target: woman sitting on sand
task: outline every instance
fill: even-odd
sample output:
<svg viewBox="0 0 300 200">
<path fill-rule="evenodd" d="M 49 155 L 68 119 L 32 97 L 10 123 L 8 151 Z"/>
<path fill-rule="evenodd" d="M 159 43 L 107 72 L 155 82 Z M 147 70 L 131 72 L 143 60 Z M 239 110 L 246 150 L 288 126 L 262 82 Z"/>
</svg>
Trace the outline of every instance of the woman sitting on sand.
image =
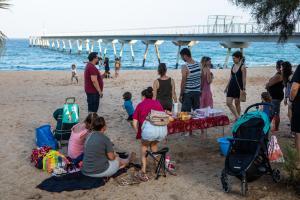
<svg viewBox="0 0 300 200">
<path fill-rule="evenodd" d="M 84 121 L 84 123 L 80 123 L 74 126 L 73 126 L 71 135 L 69 140 L 68 147 L 68 156 L 72 159 L 75 164 L 79 163 L 83 158 L 83 154 L 84 144 L 86 137 L 91 130 L 91 126 L 93 119 L 94 119 L 98 116 L 97 115 L 96 113 L 90 113 L 86 118 Z"/>
<path fill-rule="evenodd" d="M 142 155 L 141 153 L 142 161 L 142 170 L 140 174 L 139 173 L 139 178 L 143 181 L 148 181 L 149 179 L 146 174 L 146 162 L 147 164 L 146 153 L 146 152 L 149 146 L 152 152 L 157 152 L 158 150 L 158 142 L 160 141 L 150 139 L 151 135 L 147 134 L 147 140 L 144 140 L 146 139 L 142 137 L 142 127 L 146 119 L 146 118 L 151 111 L 152 110 L 160 111 L 164 111 L 164 110 L 159 101 L 151 99 L 153 98 L 153 91 L 152 87 L 150 87 L 142 91 L 141 96 L 142 94 L 142 102 L 138 104 L 134 113 L 133 118 L 133 125 L 135 130 L 137 134 L 136 138 L 141 140 L 141 149 Z"/>
<path fill-rule="evenodd" d="M 106 124 L 104 118 L 97 116 L 92 122 L 92 131 L 87 138 L 84 147 L 84 154 L 82 172 L 84 175 L 92 177 L 109 177 L 113 175 L 121 168 L 125 167 L 129 163 L 120 160 L 115 154 L 113 147 L 113 143 L 110 140 L 105 134 L 106 128 Z"/>
<path fill-rule="evenodd" d="M 165 63 L 160 63 L 158 67 L 158 74 L 161 77 L 154 81 L 153 88 L 153 99 L 155 99 L 159 101 L 164 109 L 164 110 L 171 111 L 172 111 L 173 100 L 176 104 L 177 103 L 177 99 L 175 89 L 175 84 L 174 80 L 166 75 L 167 71 L 167 68 Z"/>
</svg>

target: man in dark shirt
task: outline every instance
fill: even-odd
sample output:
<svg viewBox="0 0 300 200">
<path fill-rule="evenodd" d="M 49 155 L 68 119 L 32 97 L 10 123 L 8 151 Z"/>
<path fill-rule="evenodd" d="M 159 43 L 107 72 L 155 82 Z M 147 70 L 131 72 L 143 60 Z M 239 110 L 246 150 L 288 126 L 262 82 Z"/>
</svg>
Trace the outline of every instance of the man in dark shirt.
<svg viewBox="0 0 300 200">
<path fill-rule="evenodd" d="M 296 133 L 296 138 L 295 136 L 296 142 L 296 148 L 298 152 L 299 158 L 300 160 L 300 66 L 299 64 L 293 76 L 292 80 L 292 84 L 290 96 L 290 101 L 292 101 L 292 110 L 291 127 L 291 131 Z M 300 162 L 299 162 L 297 167 L 300 168 Z"/>
<path fill-rule="evenodd" d="M 89 61 L 86 66 L 84 73 L 84 84 L 85 90 L 87 97 L 88 108 L 88 112 L 97 112 L 99 107 L 100 100 L 103 96 L 103 82 L 102 77 L 99 71 L 96 67 L 99 63 L 99 59 L 97 53 L 98 52 L 93 52 L 89 54 L 88 59 Z"/>
</svg>

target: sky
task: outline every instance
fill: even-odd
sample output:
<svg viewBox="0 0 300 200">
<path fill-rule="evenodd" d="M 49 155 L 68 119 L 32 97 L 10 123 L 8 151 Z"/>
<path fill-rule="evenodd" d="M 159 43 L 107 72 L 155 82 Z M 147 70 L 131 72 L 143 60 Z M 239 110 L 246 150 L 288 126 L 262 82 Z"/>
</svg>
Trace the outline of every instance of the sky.
<svg viewBox="0 0 300 200">
<path fill-rule="evenodd" d="M 237 7 L 228 0 L 105 0 L 17 0 L 8 0 L 12 5 L 9 10 L 0 10 L 0 30 L 6 34 L 10 38 L 27 38 L 31 35 L 35 35 L 60 33 L 98 31 L 112 29 L 174 26 L 196 25 L 202 25 L 207 24 L 207 17 L 210 15 L 229 15 L 242 16 L 241 21 L 248 22 L 250 18 L 248 11 Z"/>
</svg>

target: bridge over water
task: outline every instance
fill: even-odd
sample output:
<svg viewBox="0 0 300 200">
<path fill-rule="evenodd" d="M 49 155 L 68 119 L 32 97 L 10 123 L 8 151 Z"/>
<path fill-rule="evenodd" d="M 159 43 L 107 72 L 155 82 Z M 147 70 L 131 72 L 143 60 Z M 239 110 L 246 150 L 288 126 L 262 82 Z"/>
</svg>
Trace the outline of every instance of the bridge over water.
<svg viewBox="0 0 300 200">
<path fill-rule="evenodd" d="M 240 48 L 241 52 L 245 48 L 247 48 L 251 42 L 277 42 L 279 37 L 279 32 L 270 32 L 266 33 L 262 28 L 255 23 L 239 23 L 235 22 L 235 16 L 209 16 L 207 25 L 176 26 L 168 27 L 134 28 L 136 29 L 124 29 L 106 30 L 98 32 L 65 33 L 61 34 L 50 34 L 39 36 L 29 36 L 29 45 L 33 47 L 49 48 L 61 51 L 67 51 L 71 53 L 75 50 L 80 54 L 83 50 L 87 53 L 94 51 L 97 44 L 100 55 L 105 57 L 107 49 L 105 47 L 103 53 L 101 44 L 111 44 L 114 51 L 114 56 L 122 58 L 124 46 L 126 44 L 130 45 L 132 58 L 134 61 L 134 44 L 138 41 L 142 41 L 145 45 L 145 51 L 143 61 L 143 67 L 148 53 L 149 45 L 154 45 L 158 61 L 160 62 L 159 46 L 165 41 L 171 41 L 174 45 L 178 46 L 177 58 L 176 63 L 176 68 L 178 67 L 179 53 L 183 46 L 191 47 L 201 41 L 218 41 L 223 48 L 227 48 L 227 54 L 225 60 L 224 66 L 227 66 L 228 61 L 232 48 Z M 295 32 L 289 39 L 287 42 L 290 42 L 300 44 L 300 26 L 297 24 Z M 121 43 L 119 55 L 116 50 L 116 44 Z M 77 49 L 73 49 L 75 45 Z"/>
</svg>

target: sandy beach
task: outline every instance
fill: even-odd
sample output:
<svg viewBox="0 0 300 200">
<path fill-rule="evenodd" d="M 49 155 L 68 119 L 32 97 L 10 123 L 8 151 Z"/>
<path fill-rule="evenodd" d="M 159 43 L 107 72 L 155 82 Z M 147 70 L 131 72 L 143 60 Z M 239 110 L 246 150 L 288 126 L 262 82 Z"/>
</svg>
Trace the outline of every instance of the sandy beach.
<svg viewBox="0 0 300 200">
<path fill-rule="evenodd" d="M 80 108 L 80 118 L 84 119 L 87 114 L 87 107 L 83 84 L 83 71 L 79 72 L 79 84 L 70 84 L 71 72 L 67 71 L 40 71 L 28 72 L 0 72 L 0 108 L 1 112 L 0 119 L 0 199 L 99 199 L 135 199 L 139 200 L 148 199 L 180 200 L 207 199 L 205 200 L 222 199 L 228 200 L 235 199 L 241 199 L 240 192 L 240 182 L 232 177 L 233 187 L 233 192 L 227 194 L 223 193 L 220 181 L 220 173 L 224 166 L 224 157 L 220 155 L 216 138 L 222 135 L 221 128 L 213 128 L 208 130 L 208 138 L 203 140 L 198 133 L 193 137 L 184 137 L 179 134 L 168 137 L 168 145 L 170 148 L 171 158 L 176 161 L 178 176 L 169 176 L 132 186 L 118 186 L 112 178 L 105 186 L 93 190 L 57 193 L 49 193 L 35 188 L 38 184 L 49 176 L 46 172 L 42 172 L 31 165 L 29 157 L 32 150 L 35 146 L 35 128 L 47 123 L 55 124 L 52 118 L 52 114 L 55 109 L 62 106 L 66 97 L 75 96 Z M 118 148 L 128 151 L 135 151 L 139 156 L 139 142 L 135 139 L 135 135 L 133 130 L 126 120 L 126 114 L 122 107 L 123 102 L 122 97 L 123 92 L 128 91 L 132 92 L 135 106 L 141 100 L 140 94 L 141 90 L 151 85 L 157 77 L 156 71 L 121 71 L 120 79 L 105 80 L 104 97 L 101 101 L 99 114 L 105 118 L 108 125 L 107 134 Z M 264 176 L 257 181 L 249 183 L 249 191 L 247 199 L 297 199 L 293 190 L 288 188 L 282 183 L 274 184 L 270 176 Z M 276 72 L 271 68 L 250 68 L 248 72 L 247 90 L 248 96 L 247 102 L 242 104 L 242 111 L 249 105 L 260 101 L 260 95 L 268 78 Z M 225 96 L 223 91 L 230 74 L 230 70 L 213 70 L 215 77 L 212 87 L 215 107 L 223 109 L 232 118 L 225 106 Z M 287 116 L 287 108 L 282 105 L 282 122 L 278 136 L 280 144 L 292 143 L 290 139 L 286 139 L 279 136 L 289 131 Z M 168 72 L 168 76 L 175 78 L 178 94 L 180 81 L 180 70 Z M 225 133 L 229 135 L 231 126 L 225 127 Z"/>
</svg>

